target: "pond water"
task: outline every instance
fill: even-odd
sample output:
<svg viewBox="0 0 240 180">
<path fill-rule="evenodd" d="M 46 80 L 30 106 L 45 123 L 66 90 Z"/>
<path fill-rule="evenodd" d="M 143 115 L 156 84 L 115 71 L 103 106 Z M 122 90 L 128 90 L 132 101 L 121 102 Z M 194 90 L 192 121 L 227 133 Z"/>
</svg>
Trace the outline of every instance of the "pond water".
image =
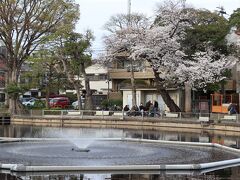
<svg viewBox="0 0 240 180">
<path fill-rule="evenodd" d="M 118 129 L 96 128 L 64 128 L 46 127 L 24 126 L 14 126 L 0 126 L 0 137 L 29 137 L 42 138 L 40 137 L 49 138 L 69 138 L 69 139 L 81 137 L 82 138 L 88 138 L 92 139 L 97 138 L 120 138 L 124 137 L 163 140 L 176 141 L 199 142 L 215 142 L 239 149 L 240 147 L 240 138 L 239 134 L 227 134 L 223 132 L 215 133 L 217 132 L 192 130 L 192 132 L 181 132 L 174 129 L 148 130 Z M 24 174 L 19 173 L 13 174 L 6 171 L 0 171 L 0 179 L 9 180 L 17 180 L 21 179 L 32 180 L 73 180 L 103 180 L 107 179 L 112 180 L 124 180 L 122 179 L 134 180 L 145 179 L 143 180 L 168 179 L 170 180 L 175 179 L 224 179 L 231 180 L 240 179 L 240 165 L 234 165 L 234 167 L 227 167 L 220 169 L 195 172 L 197 171 L 164 171 L 154 172 L 150 171 L 134 172 L 108 172 L 110 173 L 102 172 L 74 172 L 42 173 L 34 174 L 22 173 Z M 95 143 L 91 141 L 87 143 Z"/>
</svg>

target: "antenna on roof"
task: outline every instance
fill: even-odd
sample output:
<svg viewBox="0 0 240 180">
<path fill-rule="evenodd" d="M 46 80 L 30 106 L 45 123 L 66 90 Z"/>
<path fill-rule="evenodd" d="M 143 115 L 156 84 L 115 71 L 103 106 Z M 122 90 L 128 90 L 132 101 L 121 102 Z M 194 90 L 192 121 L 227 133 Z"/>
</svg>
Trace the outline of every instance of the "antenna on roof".
<svg viewBox="0 0 240 180">
<path fill-rule="evenodd" d="M 228 15 L 225 10 L 223 6 L 219 6 L 221 7 L 215 7 L 220 10 L 216 11 L 219 12 L 217 13 L 223 17 L 223 15 Z"/>
<path fill-rule="evenodd" d="M 131 21 L 131 0 L 128 0 L 128 27 L 130 25 Z"/>
<path fill-rule="evenodd" d="M 131 13 L 131 0 L 128 0 L 128 15 L 132 14 Z"/>
</svg>

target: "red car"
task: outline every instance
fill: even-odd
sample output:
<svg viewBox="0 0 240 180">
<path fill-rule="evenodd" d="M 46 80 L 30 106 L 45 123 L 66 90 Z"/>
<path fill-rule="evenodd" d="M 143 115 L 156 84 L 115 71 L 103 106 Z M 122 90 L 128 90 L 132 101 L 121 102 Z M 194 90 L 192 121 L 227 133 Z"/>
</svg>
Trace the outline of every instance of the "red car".
<svg viewBox="0 0 240 180">
<path fill-rule="evenodd" d="M 62 108 L 66 108 L 70 105 L 70 101 L 69 98 L 65 97 L 56 97 L 58 98 L 54 98 L 50 100 L 49 104 L 51 108 L 58 108 L 56 107 Z"/>
</svg>

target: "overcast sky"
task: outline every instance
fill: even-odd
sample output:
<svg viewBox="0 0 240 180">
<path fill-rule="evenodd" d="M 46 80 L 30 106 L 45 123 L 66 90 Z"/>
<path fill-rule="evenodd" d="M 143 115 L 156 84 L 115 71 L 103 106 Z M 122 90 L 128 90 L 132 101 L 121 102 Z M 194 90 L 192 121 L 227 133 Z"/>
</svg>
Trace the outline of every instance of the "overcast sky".
<svg viewBox="0 0 240 180">
<path fill-rule="evenodd" d="M 128 0 L 75 0 L 80 6 L 80 19 L 76 27 L 76 31 L 81 33 L 88 29 L 92 30 L 94 34 L 95 38 L 92 49 L 94 50 L 94 58 L 103 50 L 102 37 L 106 32 L 104 31 L 103 26 L 109 19 L 113 15 L 120 13 L 127 13 L 128 9 Z M 217 7 L 223 6 L 228 14 L 231 14 L 235 9 L 240 8 L 240 0 L 187 0 L 187 3 L 190 4 L 196 8 L 205 8 L 213 11 L 217 9 Z M 155 9 L 159 3 L 163 2 L 163 0 L 131 0 L 131 12 L 140 12 L 150 17 L 154 16 Z"/>
</svg>

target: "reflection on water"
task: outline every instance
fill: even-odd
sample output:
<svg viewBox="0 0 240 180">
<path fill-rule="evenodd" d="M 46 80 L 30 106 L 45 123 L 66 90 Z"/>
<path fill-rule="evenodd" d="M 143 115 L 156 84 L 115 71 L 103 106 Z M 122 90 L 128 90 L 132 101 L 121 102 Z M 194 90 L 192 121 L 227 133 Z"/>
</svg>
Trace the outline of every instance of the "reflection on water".
<svg viewBox="0 0 240 180">
<path fill-rule="evenodd" d="M 105 138 L 124 137 L 139 138 L 161 140 L 179 141 L 200 142 L 213 142 L 237 148 L 240 148 L 240 138 L 238 134 L 228 135 L 222 133 L 216 134 L 216 132 L 180 132 L 175 130 L 167 129 L 148 131 L 143 130 L 119 129 L 107 129 L 103 128 L 98 129 L 90 128 L 61 128 L 45 127 L 23 126 L 0 126 L 0 137 L 37 137 L 35 138 L 43 137 L 57 137 L 74 138 L 78 137 L 85 138 Z M 240 166 L 211 171 L 213 172 L 173 172 L 169 171 L 136 173 L 132 172 L 123 172 L 120 174 L 111 173 L 113 174 L 99 173 L 94 174 L 84 173 L 74 173 L 68 174 L 65 172 L 58 172 L 58 174 L 23 174 L 25 175 L 17 174 L 9 174 L 9 172 L 0 172 L 0 180 L 17 180 L 21 179 L 26 180 L 93 180 L 103 180 L 107 179 L 112 180 L 122 180 L 126 179 L 131 180 L 137 180 L 142 179 L 146 180 L 165 179 L 169 180 L 176 179 L 221 179 L 232 180 L 239 179 L 240 175 Z"/>
</svg>

